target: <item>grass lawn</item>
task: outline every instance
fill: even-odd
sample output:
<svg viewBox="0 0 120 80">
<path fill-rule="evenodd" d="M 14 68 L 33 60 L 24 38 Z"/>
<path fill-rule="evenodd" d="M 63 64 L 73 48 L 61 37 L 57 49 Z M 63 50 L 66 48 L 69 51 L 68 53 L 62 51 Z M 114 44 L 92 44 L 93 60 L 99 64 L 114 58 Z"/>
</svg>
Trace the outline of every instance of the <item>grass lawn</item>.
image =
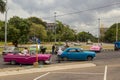
<svg viewBox="0 0 120 80">
<path fill-rule="evenodd" d="M 4 42 L 0 42 L 0 46 L 3 46 L 4 44 Z"/>
</svg>

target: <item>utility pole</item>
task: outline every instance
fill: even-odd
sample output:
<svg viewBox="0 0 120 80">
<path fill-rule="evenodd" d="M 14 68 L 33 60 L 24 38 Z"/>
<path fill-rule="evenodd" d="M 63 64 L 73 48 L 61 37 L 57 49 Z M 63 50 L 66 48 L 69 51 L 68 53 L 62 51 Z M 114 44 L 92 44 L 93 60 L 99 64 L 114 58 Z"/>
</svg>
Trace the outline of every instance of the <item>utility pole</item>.
<svg viewBox="0 0 120 80">
<path fill-rule="evenodd" d="M 4 47 L 8 46 L 7 45 L 7 17 L 8 5 L 8 1 L 6 0 L 6 5 L 5 18 L 5 43 Z"/>
<path fill-rule="evenodd" d="M 118 40 L 118 23 L 116 23 L 116 43 Z"/>
<path fill-rule="evenodd" d="M 100 41 L 100 30 L 101 22 L 99 17 L 98 21 L 98 25 L 99 23 L 98 28 L 98 44 Z"/>
<path fill-rule="evenodd" d="M 55 39 L 54 40 L 56 44 L 56 12 L 54 12 L 54 27 L 55 35 Z"/>
</svg>

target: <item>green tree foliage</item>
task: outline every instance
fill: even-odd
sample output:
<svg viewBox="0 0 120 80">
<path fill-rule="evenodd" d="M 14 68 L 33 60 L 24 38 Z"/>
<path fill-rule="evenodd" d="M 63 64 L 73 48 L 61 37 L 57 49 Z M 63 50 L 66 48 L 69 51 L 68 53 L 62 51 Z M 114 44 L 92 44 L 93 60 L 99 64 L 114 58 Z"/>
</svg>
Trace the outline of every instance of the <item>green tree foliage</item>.
<svg viewBox="0 0 120 80">
<path fill-rule="evenodd" d="M 72 29 L 71 30 L 69 26 L 65 26 L 63 32 L 64 30 L 63 35 L 63 39 L 64 41 L 69 40 L 70 41 L 74 41 L 75 35 L 73 34 L 75 34 L 73 30 Z"/>
<path fill-rule="evenodd" d="M 65 25 L 61 22 L 60 21 L 56 21 L 56 36 L 55 35 L 55 30 L 46 30 L 45 27 L 46 26 L 45 23 L 46 22 L 44 22 L 40 19 L 35 17 L 31 17 L 26 19 L 20 18 L 17 16 L 15 16 L 11 18 L 10 19 L 8 22 L 7 37 L 9 38 L 6 40 L 13 42 L 14 46 L 15 45 L 19 43 L 26 43 L 30 40 L 29 39 L 34 37 L 34 36 L 38 38 L 42 41 L 54 41 L 56 37 L 56 39 L 58 41 L 77 41 L 75 40 L 84 41 L 88 41 L 86 40 L 91 39 L 93 42 L 95 39 L 94 35 L 93 37 L 92 34 L 84 32 L 77 33 L 79 34 L 77 35 L 78 34 L 74 31 L 76 30 L 71 29 L 69 25 Z M 0 37 L 1 35 L 0 39 L 3 40 L 4 40 L 4 22 L 0 21 Z"/>
<path fill-rule="evenodd" d="M 47 33 L 47 41 L 50 42 L 54 41 L 54 35 L 53 31 L 48 30 Z"/>
<path fill-rule="evenodd" d="M 31 27 L 30 25 L 30 30 L 29 37 L 33 37 L 34 36 L 40 39 L 41 40 L 45 40 L 47 36 L 47 33 L 43 25 L 39 24 L 32 23 Z"/>
<path fill-rule="evenodd" d="M 93 35 L 88 32 L 86 32 L 82 31 L 84 32 L 79 32 L 77 36 L 79 41 L 84 42 L 85 42 L 89 39 L 92 41 L 96 41 L 96 39 Z"/>
<path fill-rule="evenodd" d="M 6 3 L 2 0 L 0 0 L 0 12 L 3 13 L 5 12 L 6 8 Z"/>
<path fill-rule="evenodd" d="M 58 21 L 55 23 L 57 23 L 55 27 L 57 28 L 55 28 L 56 30 L 56 39 L 60 41 L 61 39 L 62 41 L 62 38 L 64 34 L 63 35 L 64 30 L 63 32 L 64 28 L 64 24 L 63 26 L 62 22 Z"/>
<path fill-rule="evenodd" d="M 107 42 L 115 42 L 116 40 L 116 24 L 113 24 L 105 33 L 104 41 Z M 118 23 L 118 39 L 120 42 L 120 23 Z"/>
<path fill-rule="evenodd" d="M 9 22 L 8 31 L 8 40 L 13 42 L 14 45 L 14 42 L 23 43 L 27 43 L 29 38 L 29 35 L 28 34 L 30 30 L 29 30 L 30 28 L 30 24 L 27 20 L 20 18 L 16 16 L 12 17 L 14 18 L 10 18 Z"/>
<path fill-rule="evenodd" d="M 0 21 L 0 41 L 4 41 L 4 22 L 2 21 Z"/>
<path fill-rule="evenodd" d="M 35 17 L 31 17 L 27 19 L 32 23 L 43 25 L 45 28 L 45 25 L 46 27 L 45 22 L 44 22 L 39 18 Z"/>
<path fill-rule="evenodd" d="M 67 25 L 64 25 L 62 22 L 58 21 L 57 20 L 56 31 L 56 36 L 57 40 L 66 41 L 66 40 L 73 41 L 75 37 L 74 35 L 75 33 L 73 29 L 69 29 L 71 28 Z"/>
</svg>

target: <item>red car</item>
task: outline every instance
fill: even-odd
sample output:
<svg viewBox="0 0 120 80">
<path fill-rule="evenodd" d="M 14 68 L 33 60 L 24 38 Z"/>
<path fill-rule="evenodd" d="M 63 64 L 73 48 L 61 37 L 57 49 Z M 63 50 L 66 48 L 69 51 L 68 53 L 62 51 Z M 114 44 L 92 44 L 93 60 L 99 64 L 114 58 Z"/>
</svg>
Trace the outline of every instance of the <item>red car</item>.
<svg viewBox="0 0 120 80">
<path fill-rule="evenodd" d="M 38 54 L 38 56 L 35 55 L 37 54 L 29 54 L 23 55 L 25 54 L 21 54 L 17 53 L 19 54 L 7 53 L 9 54 L 3 55 L 4 62 L 10 62 L 12 64 L 17 64 L 15 63 L 24 64 L 34 64 L 32 63 L 36 62 L 37 58 L 38 59 L 38 63 L 42 64 L 45 63 L 50 63 L 51 59 L 51 54 Z"/>
</svg>

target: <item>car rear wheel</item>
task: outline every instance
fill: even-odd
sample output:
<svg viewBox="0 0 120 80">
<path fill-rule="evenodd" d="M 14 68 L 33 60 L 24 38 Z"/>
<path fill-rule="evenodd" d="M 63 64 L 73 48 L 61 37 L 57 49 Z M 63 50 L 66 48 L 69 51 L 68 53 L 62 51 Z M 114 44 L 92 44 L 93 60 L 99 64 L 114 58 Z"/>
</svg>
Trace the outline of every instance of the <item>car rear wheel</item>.
<svg viewBox="0 0 120 80">
<path fill-rule="evenodd" d="M 68 61 L 68 58 L 66 57 L 63 58 L 64 61 Z"/>
<path fill-rule="evenodd" d="M 87 61 L 89 61 L 93 60 L 93 57 L 92 56 L 88 56 L 87 59 Z"/>
<path fill-rule="evenodd" d="M 12 65 L 15 65 L 16 63 L 17 62 L 13 60 L 9 63 Z"/>
</svg>

